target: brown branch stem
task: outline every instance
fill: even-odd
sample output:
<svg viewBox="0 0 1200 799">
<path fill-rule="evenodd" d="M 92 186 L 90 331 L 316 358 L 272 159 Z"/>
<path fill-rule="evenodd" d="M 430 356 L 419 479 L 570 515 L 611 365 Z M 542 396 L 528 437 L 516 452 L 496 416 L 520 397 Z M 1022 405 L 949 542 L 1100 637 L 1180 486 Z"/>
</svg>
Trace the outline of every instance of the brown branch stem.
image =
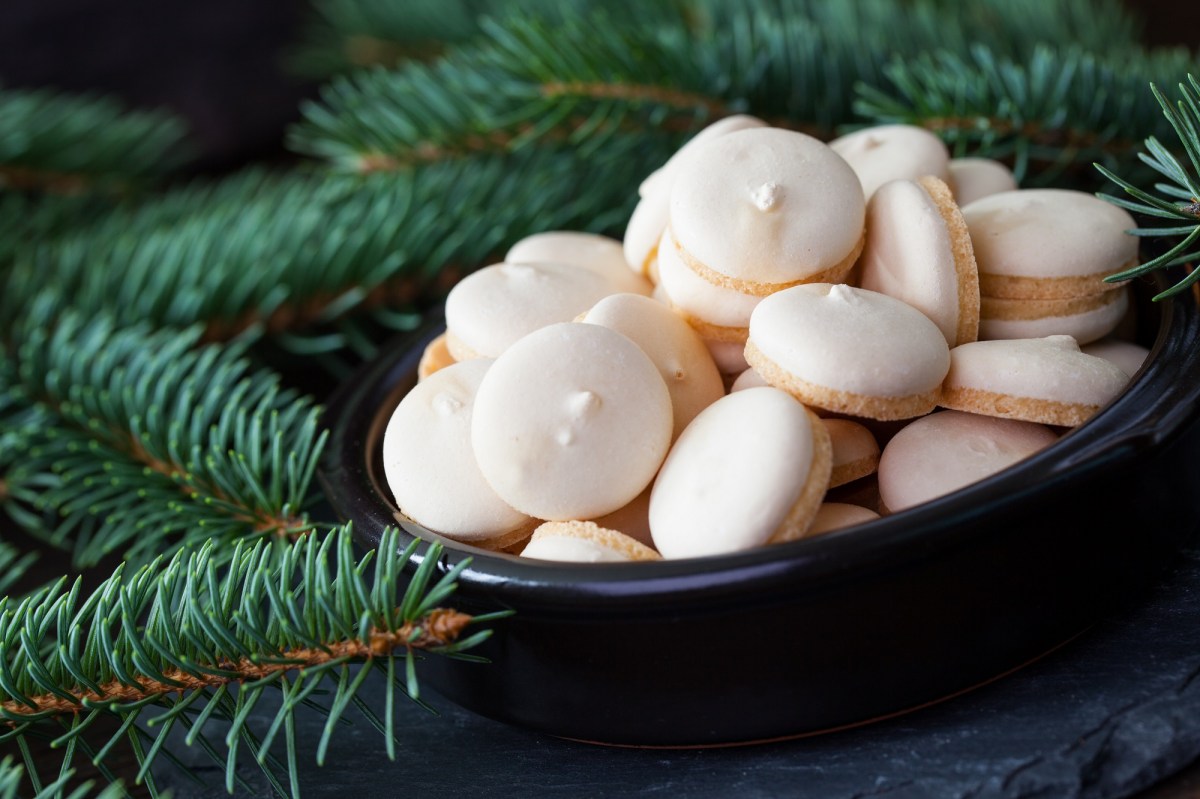
<svg viewBox="0 0 1200 799">
<path fill-rule="evenodd" d="M 202 673 L 198 677 L 173 667 L 163 670 L 162 675 L 169 681 L 148 679 L 129 685 L 114 679 L 102 684 L 100 692 L 76 686 L 66 689 L 72 700 L 49 692 L 29 697 L 30 704 L 13 698 L 0 703 L 0 712 L 11 727 L 20 724 L 22 717 L 49 712 L 57 714 L 76 714 L 85 709 L 84 703 L 128 703 L 163 695 L 217 687 L 226 684 L 260 680 L 281 672 L 300 671 L 341 659 L 364 660 L 386 656 L 396 649 L 425 649 L 454 643 L 473 617 L 451 609 L 437 608 L 415 623 L 406 623 L 395 631 L 373 630 L 367 640 L 351 639 L 330 644 L 324 649 L 298 649 L 272 654 L 272 659 L 292 661 L 285 663 L 261 663 L 247 659 L 211 664 L 214 668 L 238 673 L 235 678 Z"/>
</svg>

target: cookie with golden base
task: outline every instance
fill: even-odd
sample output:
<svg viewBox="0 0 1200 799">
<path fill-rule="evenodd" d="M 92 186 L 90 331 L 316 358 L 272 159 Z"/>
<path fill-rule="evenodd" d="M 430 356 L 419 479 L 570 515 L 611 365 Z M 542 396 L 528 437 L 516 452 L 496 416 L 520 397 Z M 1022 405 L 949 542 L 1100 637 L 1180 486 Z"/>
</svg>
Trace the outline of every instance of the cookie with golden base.
<svg viewBox="0 0 1200 799">
<path fill-rule="evenodd" d="M 724 397 L 697 416 L 676 442 L 658 474 L 652 491 L 649 517 L 654 544 L 664 558 L 696 557 L 744 550 L 770 543 L 794 540 L 805 535 L 826 490 L 832 461 L 831 445 L 824 425 L 789 394 L 768 387 L 751 389 Z"/>
<path fill-rule="evenodd" d="M 830 436 L 832 451 L 832 467 L 829 487 L 834 488 L 874 473 L 878 465 L 880 454 L 880 448 L 871 431 L 859 423 L 843 419 L 822 419 Z"/>
<path fill-rule="evenodd" d="M 750 316 L 762 297 L 743 293 L 708 282 L 686 266 L 680 259 L 669 230 L 664 232 L 659 250 L 659 283 L 672 306 L 704 339 L 744 344 L 747 338 Z"/>
<path fill-rule="evenodd" d="M 964 345 L 951 351 L 951 366 L 943 386 L 941 406 L 982 415 L 1062 426 L 1075 426 L 1083 423 L 1122 391 L 1129 377 L 1117 366 L 1101 358 L 1083 353 L 1073 338 L 1061 334 L 1043 338 L 984 341 Z"/>
<path fill-rule="evenodd" d="M 535 530 L 528 543 L 520 553 L 521 557 L 545 560 L 592 563 L 661 560 L 661 556 L 652 549 L 618 531 L 604 528 L 588 521 L 545 522 Z"/>
<path fill-rule="evenodd" d="M 418 364 L 418 381 L 423 380 L 440 370 L 457 362 L 450 353 L 447 344 L 447 333 L 442 333 L 427 345 Z"/>
<path fill-rule="evenodd" d="M 938 325 L 950 347 L 977 340 L 980 314 L 978 271 L 967 226 L 948 186 L 936 177 L 926 176 L 913 181 L 898 180 L 883 184 L 868 203 L 866 243 L 857 266 L 860 287 L 897 298 L 918 309 Z"/>
<path fill-rule="evenodd" d="M 506 255 L 504 261 L 511 264 L 546 263 L 566 264 L 595 272 L 611 282 L 615 291 L 633 293 L 649 296 L 653 288 L 647 279 L 631 272 L 625 262 L 622 243 L 608 237 L 585 232 L 567 231 L 549 231 L 528 236 L 512 246 Z"/>
<path fill-rule="evenodd" d="M 997 193 L 962 206 L 963 216 L 969 228 L 979 272 L 981 294 L 986 297 L 1021 299 L 1063 299 L 1115 290 L 1121 286 L 1104 282 L 1105 277 L 1137 264 L 1138 240 L 1125 232 L 1137 226 L 1129 213 L 1086 192 L 1054 189 L 1032 189 Z"/>
<path fill-rule="evenodd" d="M 670 227 L 675 248 L 682 262 L 708 282 L 745 294 L 764 296 L 796 284 L 841 280 L 857 260 L 863 241 L 865 204 L 860 183 L 848 165 L 824 143 L 804 134 L 773 128 L 760 128 L 733 132 L 706 142 L 681 166 L 670 195 Z"/>
<path fill-rule="evenodd" d="M 750 366 L 772 385 L 784 389 L 805 404 L 848 415 L 883 420 L 911 418 L 930 412 L 939 402 L 942 381 L 950 366 L 949 349 L 940 329 L 922 313 L 903 302 L 883 294 L 840 284 L 816 284 L 793 287 L 764 299 L 753 313 L 745 355 Z"/>
<path fill-rule="evenodd" d="M 878 474 L 879 490 L 885 513 L 892 513 L 927 502 L 990 476 L 1033 454 L 1058 440 L 1055 433 L 1043 425 L 1011 419 L 1002 419 L 955 411 L 942 411 L 910 423 L 889 442 L 882 453 Z"/>
<path fill-rule="evenodd" d="M 860 180 L 865 197 L 869 199 L 883 185 L 893 180 L 902 179 L 915 180 L 921 176 L 931 175 L 945 181 L 948 177 L 949 153 L 944 143 L 934 134 L 923 128 L 905 125 L 883 125 L 860 130 L 832 140 L 828 145 L 848 163 Z"/>
<path fill-rule="evenodd" d="M 949 178 L 947 182 L 953 192 L 955 200 L 960 207 L 979 199 L 1006 191 L 1015 191 L 1018 187 L 1015 177 L 1011 170 L 1001 162 L 985 158 L 952 158 L 949 162 Z"/>
<path fill-rule="evenodd" d="M 1012 299 L 984 297 L 981 304 L 980 339 L 990 340 L 1001 339 L 1040 338 L 1052 335 L 1069 335 L 1082 345 L 1101 338 L 1114 330 L 1125 316 L 1129 308 L 1129 292 L 1125 285 L 1115 290 L 1063 299 Z"/>
<path fill-rule="evenodd" d="M 820 507 L 808 532 L 805 537 L 811 537 L 824 533 L 868 522 L 880 518 L 880 515 L 867 508 L 851 504 L 831 502 L 824 502 Z"/>
<path fill-rule="evenodd" d="M 1115 364 L 1132 378 L 1142 367 L 1151 352 L 1146 348 L 1134 343 L 1114 338 L 1108 338 L 1081 346 L 1082 351 L 1087 354 L 1103 358 Z"/>
</svg>

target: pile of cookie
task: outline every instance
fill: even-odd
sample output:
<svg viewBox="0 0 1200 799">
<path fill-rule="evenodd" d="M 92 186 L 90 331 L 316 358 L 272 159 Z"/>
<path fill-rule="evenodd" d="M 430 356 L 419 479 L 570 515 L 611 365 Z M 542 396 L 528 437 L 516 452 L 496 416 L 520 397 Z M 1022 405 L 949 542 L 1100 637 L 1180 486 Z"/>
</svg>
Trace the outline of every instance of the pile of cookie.
<svg viewBox="0 0 1200 799">
<path fill-rule="evenodd" d="M 1133 220 L 1124 211 L 1078 191 L 1020 190 L 1004 165 L 983 159 L 951 159 L 940 139 L 920 128 L 889 126 L 866 129 L 828 143 L 739 115 L 709 126 L 644 181 L 623 243 L 588 233 L 550 232 L 526 238 L 497 263 L 462 280 L 446 299 L 447 331 L 423 353 L 419 383 L 398 405 L 384 434 L 384 471 L 400 512 L 432 532 L 477 547 L 540 559 L 601 562 L 718 555 L 844 528 L 936 498 L 1002 470 L 1053 442 L 1121 392 L 1148 352 L 1111 335 L 1128 315 L 1128 289 L 1103 280 L 1136 262 Z"/>
</svg>

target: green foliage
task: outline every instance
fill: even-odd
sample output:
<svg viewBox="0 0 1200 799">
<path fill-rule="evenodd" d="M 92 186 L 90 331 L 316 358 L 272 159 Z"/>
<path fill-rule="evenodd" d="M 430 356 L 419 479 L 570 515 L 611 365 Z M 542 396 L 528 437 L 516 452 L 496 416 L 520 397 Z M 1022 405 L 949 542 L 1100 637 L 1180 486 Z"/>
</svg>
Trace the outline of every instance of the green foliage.
<svg viewBox="0 0 1200 799">
<path fill-rule="evenodd" d="M 177 118 L 161 112 L 129 111 L 110 98 L 68 95 L 46 90 L 0 89 L 0 188 L 43 189 L 66 194 L 79 193 L 94 188 L 119 188 L 160 174 L 180 164 L 187 155 L 183 143 L 185 128 Z"/>
<path fill-rule="evenodd" d="M 1146 84 L 1184 72 L 1192 57 L 1184 50 L 1165 50 L 1150 54 L 1135 52 L 1097 55 L 1075 46 L 1061 50 L 1039 45 L 1025 60 L 1002 57 L 989 47 L 978 45 L 967 56 L 946 52 L 893 61 L 884 70 L 892 86 L 887 91 L 861 84 L 856 110 L 874 123 L 900 123 L 922 125 L 940 134 L 956 155 L 971 153 L 1010 161 L 1019 179 L 1030 177 L 1041 183 L 1052 182 L 1070 167 L 1098 160 L 1111 167 L 1131 161 L 1132 142 L 1164 128 Z"/>
<path fill-rule="evenodd" d="M 16 547 L 4 541 L 0 541 L 0 595 L 8 595 L 36 557 L 36 553 L 30 552 L 23 553 Z"/>
<path fill-rule="evenodd" d="M 145 325 L 119 329 L 101 315 L 90 319 L 39 301 L 18 330 L 15 363 L 7 368 L 9 387 L 0 396 L 0 416 L 6 423 L 0 458 L 12 517 L 32 534 L 73 552 L 73 563 L 85 567 L 114 552 L 137 564 L 177 547 L 213 539 L 224 543 L 254 535 L 290 536 L 312 528 L 303 510 L 324 438 L 317 425 L 318 411 L 307 398 L 280 388 L 276 374 L 251 368 L 240 344 L 196 347 L 199 330 L 152 329 Z"/>
<path fill-rule="evenodd" d="M 1095 165 L 1100 172 L 1117 184 L 1133 199 L 1127 199 L 1104 194 L 1098 195 L 1114 204 L 1139 214 L 1171 221 L 1165 226 L 1138 228 L 1131 231 L 1134 235 L 1178 239 L 1162 255 L 1135 267 L 1105 279 L 1111 282 L 1125 280 L 1156 270 L 1196 261 L 1200 256 L 1200 180 L 1200 82 L 1189 73 L 1186 83 L 1178 84 L 1180 99 L 1173 104 L 1153 85 L 1152 91 L 1186 156 L 1186 164 L 1153 136 L 1145 141 L 1145 151 L 1138 158 L 1164 180 L 1153 184 L 1156 195 L 1139 188 L 1100 164 Z M 1200 270 L 1194 270 L 1172 287 L 1156 296 L 1156 300 L 1175 295 L 1191 287 L 1200 277 Z"/>
<path fill-rule="evenodd" d="M 64 752 L 59 778 L 68 773 L 79 754 L 101 763 L 114 746 L 125 740 L 141 768 L 136 778 L 157 795 L 150 770 L 174 729 L 186 730 L 186 744 L 199 745 L 225 770 L 227 790 L 233 790 L 244 751 L 262 767 L 281 794 L 287 795 L 277 777 L 287 771 L 293 796 L 298 796 L 294 715 L 302 705 L 314 708 L 328 717 L 316 757 L 320 763 L 330 739 L 352 705 L 384 735 L 387 754 L 394 758 L 392 710 L 395 690 L 417 699 L 414 659 L 417 648 L 457 657 L 487 637 L 487 630 L 459 638 L 468 617 L 434 610 L 451 597 L 458 568 L 437 577 L 438 547 L 431 547 L 402 597 L 395 595 L 400 575 L 416 546 L 400 551 L 395 531 L 386 532 L 378 549 L 356 559 L 348 529 L 327 536 L 307 535 L 291 546 L 272 541 L 237 542 L 229 556 L 215 540 L 135 570 L 122 566 L 88 595 L 80 582 L 65 580 L 23 601 L 0 600 L 0 715 L 11 727 L 0 739 L 17 743 L 25 754 L 30 740 L 50 740 Z M 357 696 L 372 668 L 387 674 L 386 712 L 382 719 Z M 262 739 L 245 724 L 254 707 L 270 692 L 283 699 Z M 120 721 L 118 730 L 97 735 L 95 722 L 107 715 Z M 276 739 L 286 750 L 285 768 L 269 753 Z M 404 675 L 396 675 L 393 650 L 401 651 L 408 664 Z M 329 692 L 325 705 L 311 700 L 319 688 Z M 224 748 L 208 736 L 220 725 Z M 26 753 L 26 768 L 34 773 L 33 761 Z"/>
<path fill-rule="evenodd" d="M 744 111 L 826 137 L 856 118 L 852 107 L 855 85 L 883 87 L 888 63 L 939 48 L 965 59 L 976 39 L 991 42 L 998 58 L 1030 58 L 1038 41 L 1061 41 L 1079 34 L 1088 46 L 1114 53 L 1135 52 L 1128 16 L 1110 1 L 1099 14 L 1094 4 L 1068 0 L 1051 3 L 1023 0 L 1017 14 L 1008 2 L 958 3 L 930 0 L 904 4 L 874 0 L 831 4 L 814 0 L 753 0 L 738 2 L 699 1 L 677 5 L 647 3 L 590 9 L 551 23 L 533 16 L 481 22 L 481 35 L 433 64 L 406 64 L 401 69 L 360 71 L 330 82 L 319 102 L 304 105 L 305 122 L 293 129 L 289 142 L 297 151 L 331 160 L 336 167 L 353 171 L 404 167 L 450 153 L 517 150 L 538 140 L 568 141 L 596 152 L 621 131 L 641 131 L 644 139 L 662 135 L 677 145 L 680 136 L 717 116 Z"/>
<path fill-rule="evenodd" d="M 97 799 L 118 799 L 125 794 L 120 785 L 112 785 L 95 795 L 92 790 L 92 783 L 86 783 L 66 793 L 73 772 L 69 772 L 52 783 L 45 785 L 31 799 L 88 799 L 93 796 Z M 26 770 L 10 756 L 6 756 L 0 763 L 0 799 L 21 799 L 22 795 L 21 790 Z"/>
</svg>

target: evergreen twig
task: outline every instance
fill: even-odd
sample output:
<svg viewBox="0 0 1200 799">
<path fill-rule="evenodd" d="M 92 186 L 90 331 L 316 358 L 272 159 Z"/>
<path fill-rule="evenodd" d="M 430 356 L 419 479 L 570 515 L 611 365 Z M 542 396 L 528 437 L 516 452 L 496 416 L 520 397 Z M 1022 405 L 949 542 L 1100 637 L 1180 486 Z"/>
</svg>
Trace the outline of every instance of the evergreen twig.
<svg viewBox="0 0 1200 799">
<path fill-rule="evenodd" d="M 31 532 L 57 546 L 71 549 L 76 565 L 89 565 L 114 552 L 138 564 L 173 548 L 211 538 L 224 542 L 250 535 L 293 536 L 313 527 L 303 510 L 324 438 L 317 425 L 318 410 L 309 399 L 281 388 L 273 372 L 251 369 L 242 345 L 212 345 L 194 350 L 200 330 L 153 330 L 143 325 L 119 330 L 103 316 L 88 320 L 73 312 L 61 312 L 48 300 L 37 303 L 19 330 L 15 366 L 8 369 L 12 385 L 0 395 L 0 414 L 9 423 L 0 460 L 13 517 Z"/>
<path fill-rule="evenodd" d="M 1108 282 L 1123 281 L 1156 270 L 1183 264 L 1192 265 L 1200 256 L 1200 122 L 1200 82 L 1189 73 L 1186 82 L 1178 84 L 1180 99 L 1173 103 L 1152 84 L 1150 88 L 1187 159 L 1182 160 L 1153 135 L 1145 140 L 1145 153 L 1139 153 L 1140 160 L 1164 181 L 1153 183 L 1154 195 L 1100 164 L 1094 164 L 1102 174 L 1122 188 L 1131 199 L 1100 193 L 1100 197 L 1137 214 L 1170 221 L 1165 226 L 1139 227 L 1129 231 L 1135 235 L 1149 237 L 1166 237 L 1174 240 L 1173 245 L 1156 258 L 1107 278 Z M 1159 300 L 1183 292 L 1200 280 L 1200 271 L 1190 267 L 1189 274 L 1173 286 L 1153 298 Z"/>
<path fill-rule="evenodd" d="M 186 159 L 184 124 L 176 117 L 157 111 L 129 111 L 108 97 L 69 95 L 41 89 L 29 90 L 0 87 L 0 189 L 44 191 L 60 194 L 77 194 L 93 189 L 121 189 L 176 167 Z"/>
<path fill-rule="evenodd" d="M 402 596 L 395 595 L 401 572 L 416 546 L 400 551 L 395 530 L 385 532 L 378 549 L 356 560 L 349 530 L 342 528 L 325 537 L 309 534 L 291 543 L 238 541 L 227 558 L 216 541 L 134 570 L 122 566 L 86 597 L 80 581 L 60 583 L 20 602 L 0 599 L 0 731 L 0 740 L 18 742 L 48 738 L 65 750 L 60 774 L 67 771 L 80 743 L 99 760 L 128 733 L 140 771 L 136 782 L 151 781 L 150 768 L 175 725 L 187 730 L 189 746 L 202 739 L 214 720 L 222 720 L 226 753 L 211 752 L 225 768 L 227 790 L 235 786 L 240 752 L 245 751 L 276 781 L 271 745 L 318 688 L 332 689 L 327 705 L 319 706 L 327 719 L 317 758 L 321 763 L 328 742 L 371 667 L 385 671 L 394 651 L 411 662 L 418 649 L 455 657 L 488 637 L 488 630 L 464 635 L 473 618 L 441 607 L 453 591 L 459 566 L 438 577 L 439 547 L 431 546 Z M 283 698 L 261 740 L 248 729 L 247 718 L 268 689 Z M 88 728 L 101 716 L 114 716 L 122 723 L 115 736 L 93 740 Z M 295 740 L 285 735 L 292 795 L 297 796 Z M 417 699 L 415 682 L 387 682 L 387 707 L 396 689 Z"/>
</svg>

